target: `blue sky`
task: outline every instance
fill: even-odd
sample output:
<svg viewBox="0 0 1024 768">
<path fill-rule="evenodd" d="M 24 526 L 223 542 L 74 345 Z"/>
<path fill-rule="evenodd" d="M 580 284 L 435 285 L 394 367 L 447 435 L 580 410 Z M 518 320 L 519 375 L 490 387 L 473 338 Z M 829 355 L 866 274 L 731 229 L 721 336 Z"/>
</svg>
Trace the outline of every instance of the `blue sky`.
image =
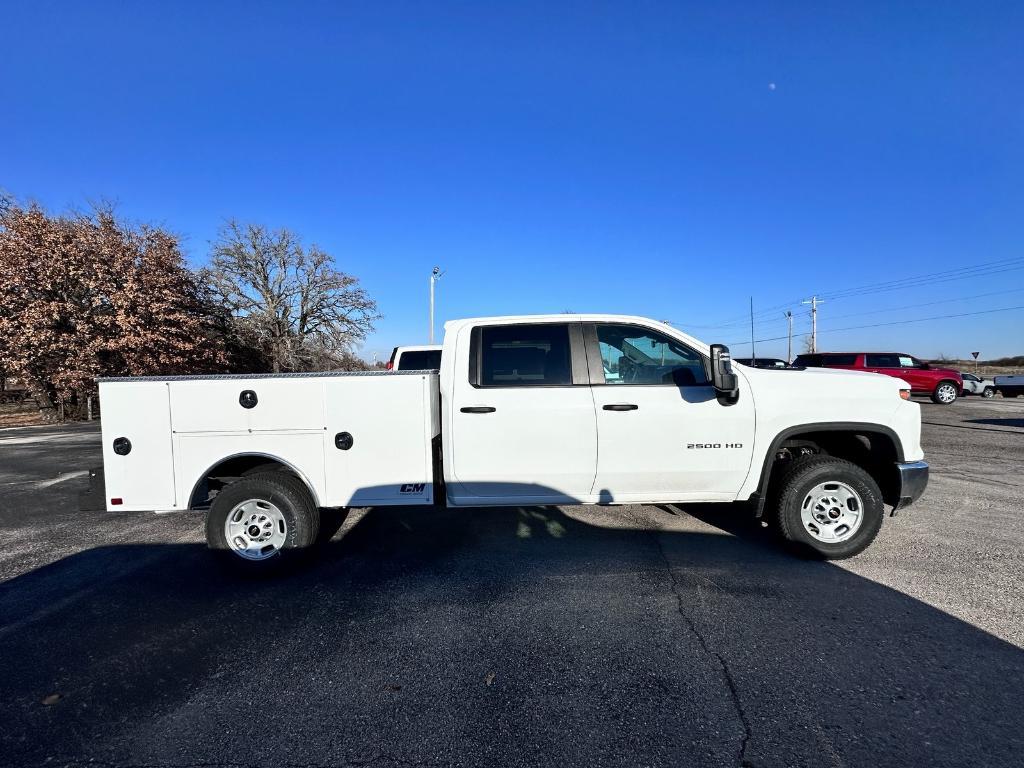
<svg viewBox="0 0 1024 768">
<path fill-rule="evenodd" d="M 427 278 L 434 263 L 448 270 L 438 288 L 438 318 L 570 310 L 635 313 L 672 321 L 706 341 L 731 341 L 738 357 L 750 352 L 743 316 L 752 295 L 761 339 L 785 334 L 782 306 L 814 294 L 834 295 L 855 287 L 1003 261 L 1004 268 L 947 274 L 947 280 L 831 298 L 819 312 L 820 349 L 891 348 L 926 356 L 1024 354 L 1024 310 L 846 331 L 829 329 L 1024 306 L 1024 260 L 1024 212 L 1024 5 L 1017 3 L 330 3 L 52 3 L 6 2 L 0 33 L 0 188 L 57 210 L 95 198 L 115 199 L 125 216 L 164 224 L 184 236 L 190 260 L 199 265 L 225 216 L 290 227 L 334 254 L 341 268 L 361 278 L 385 314 L 364 353 L 427 339 Z M 783 353 L 785 341 L 759 344 L 760 354 Z M 798 303 L 797 333 L 810 326 Z"/>
</svg>

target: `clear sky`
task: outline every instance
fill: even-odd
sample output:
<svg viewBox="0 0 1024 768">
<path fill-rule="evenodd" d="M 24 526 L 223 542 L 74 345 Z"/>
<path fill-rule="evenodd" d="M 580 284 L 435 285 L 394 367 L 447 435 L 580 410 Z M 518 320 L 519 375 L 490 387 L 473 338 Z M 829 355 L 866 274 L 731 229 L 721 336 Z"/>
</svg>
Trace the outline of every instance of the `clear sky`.
<svg viewBox="0 0 1024 768">
<path fill-rule="evenodd" d="M 731 342 L 736 356 L 749 354 L 748 299 L 754 299 L 758 339 L 785 335 L 784 305 L 793 303 L 797 334 L 810 327 L 799 298 L 826 295 L 819 317 L 820 349 L 889 348 L 926 356 L 1024 354 L 1024 309 L 841 332 L 852 326 L 1024 306 L 1024 2 L 487 3 L 4 2 L 0 24 L 0 188 L 56 210 L 97 198 L 113 199 L 130 218 L 161 223 L 184 235 L 191 262 L 202 263 L 220 222 L 228 216 L 293 228 L 335 255 L 340 267 L 362 279 L 385 315 L 363 353 L 427 340 L 427 277 L 435 263 L 448 271 L 438 286 L 438 317 L 571 311 L 624 312 L 670 320 L 704 340 Z M 934 278 L 865 293 L 852 288 L 930 274 Z M 784 353 L 784 340 L 759 344 L 760 354 Z"/>
</svg>

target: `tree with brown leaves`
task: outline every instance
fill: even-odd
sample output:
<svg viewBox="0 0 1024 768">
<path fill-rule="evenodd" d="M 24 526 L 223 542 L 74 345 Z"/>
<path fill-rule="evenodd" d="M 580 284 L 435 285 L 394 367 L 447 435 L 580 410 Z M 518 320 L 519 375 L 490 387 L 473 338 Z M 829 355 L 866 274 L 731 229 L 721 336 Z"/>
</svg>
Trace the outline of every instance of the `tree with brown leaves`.
<svg viewBox="0 0 1024 768">
<path fill-rule="evenodd" d="M 358 279 L 335 268 L 333 258 L 315 245 L 304 247 L 299 237 L 287 229 L 271 230 L 259 224 L 244 224 L 231 220 L 224 225 L 212 250 L 211 266 L 203 273 L 213 293 L 234 317 L 239 337 L 265 351 L 274 372 L 364 367 L 352 354 L 353 346 L 364 339 L 379 317 L 376 304 L 359 284 Z"/>
<path fill-rule="evenodd" d="M 162 229 L 119 221 L 110 207 L 98 207 L 89 212 L 50 216 L 37 205 L 21 206 L 8 198 L 0 208 L 0 331 L 0 369 L 24 379 L 43 410 L 44 418 L 52 418 L 94 389 L 93 377 L 105 375 L 179 374 L 219 369 L 225 362 L 224 345 L 204 287 L 185 266 L 176 236 Z"/>
</svg>

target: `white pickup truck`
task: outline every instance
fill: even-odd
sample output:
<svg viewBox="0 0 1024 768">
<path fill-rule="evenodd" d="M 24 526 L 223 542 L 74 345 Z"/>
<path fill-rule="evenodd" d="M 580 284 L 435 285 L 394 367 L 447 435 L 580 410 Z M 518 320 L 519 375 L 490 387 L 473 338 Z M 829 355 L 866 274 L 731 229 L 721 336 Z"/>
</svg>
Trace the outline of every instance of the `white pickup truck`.
<svg viewBox="0 0 1024 768">
<path fill-rule="evenodd" d="M 320 508 L 445 504 L 455 506 L 742 502 L 770 520 L 795 547 L 828 558 L 850 557 L 867 547 L 879 531 L 887 504 L 894 512 L 919 498 L 929 478 L 920 443 L 920 412 L 905 383 L 888 376 L 828 369 L 764 371 L 731 363 L 727 347 L 704 344 L 667 325 L 639 317 L 561 314 L 460 320 L 447 323 L 440 371 L 421 371 L 116 378 L 100 379 L 104 469 L 93 471 L 93 491 L 83 495 L 84 506 L 112 510 L 206 510 L 208 544 L 231 560 L 257 568 L 292 558 L 317 540 Z"/>
</svg>

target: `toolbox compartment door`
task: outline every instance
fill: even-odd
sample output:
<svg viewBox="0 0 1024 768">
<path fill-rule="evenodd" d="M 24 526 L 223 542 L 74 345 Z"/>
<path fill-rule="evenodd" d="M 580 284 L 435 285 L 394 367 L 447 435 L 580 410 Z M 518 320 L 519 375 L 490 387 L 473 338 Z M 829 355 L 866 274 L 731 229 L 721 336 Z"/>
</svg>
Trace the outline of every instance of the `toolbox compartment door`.
<svg viewBox="0 0 1024 768">
<path fill-rule="evenodd" d="M 250 378 L 239 377 L 234 379 L 211 379 L 179 380 L 170 382 L 173 428 L 176 433 L 219 432 L 247 433 L 269 431 L 323 429 L 323 397 L 324 377 Z"/>
<path fill-rule="evenodd" d="M 101 382 L 103 458 L 106 506 L 109 511 L 145 511 L 174 509 L 175 493 L 168 385 L 164 382 Z M 127 453 L 116 453 L 113 444 L 121 438 L 126 439 L 131 446 Z M 112 504 L 111 499 L 121 499 L 121 504 Z"/>
<path fill-rule="evenodd" d="M 431 504 L 434 498 L 432 442 L 438 431 L 438 378 L 436 374 L 392 375 L 380 377 L 342 377 L 326 380 L 325 401 L 327 428 L 324 432 L 323 445 L 328 506 L 365 506 Z"/>
</svg>

